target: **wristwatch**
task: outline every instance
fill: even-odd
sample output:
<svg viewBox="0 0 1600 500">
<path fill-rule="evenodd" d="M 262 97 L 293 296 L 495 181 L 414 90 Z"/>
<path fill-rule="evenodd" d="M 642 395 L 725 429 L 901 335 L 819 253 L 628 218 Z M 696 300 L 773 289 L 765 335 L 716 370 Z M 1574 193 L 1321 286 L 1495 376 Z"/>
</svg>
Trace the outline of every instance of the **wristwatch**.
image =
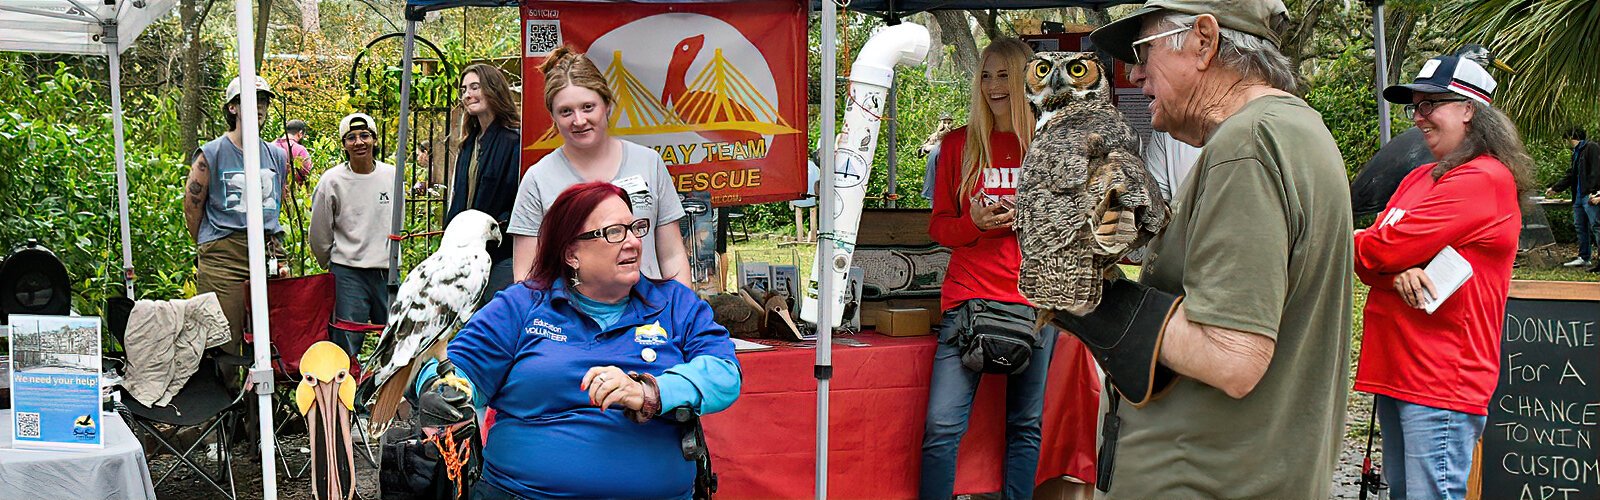
<svg viewBox="0 0 1600 500">
<path fill-rule="evenodd" d="M 661 412 L 661 404 L 658 385 L 655 377 L 647 373 L 640 373 L 631 371 L 627 373 L 629 377 L 643 386 L 643 403 L 639 410 L 625 409 L 623 414 L 636 423 L 645 423 L 655 418 Z"/>
</svg>

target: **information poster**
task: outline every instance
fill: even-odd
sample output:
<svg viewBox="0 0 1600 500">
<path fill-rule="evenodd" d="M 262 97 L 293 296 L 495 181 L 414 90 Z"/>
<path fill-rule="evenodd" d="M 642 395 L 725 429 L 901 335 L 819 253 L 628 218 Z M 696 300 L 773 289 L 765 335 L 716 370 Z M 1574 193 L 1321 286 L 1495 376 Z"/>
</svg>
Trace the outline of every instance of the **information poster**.
<svg viewBox="0 0 1600 500">
<path fill-rule="evenodd" d="M 102 447 L 101 422 L 101 323 L 98 317 L 11 315 L 9 340 L 11 357 L 11 401 L 14 414 L 12 433 L 14 446 L 20 448 L 61 449 Z"/>
<path fill-rule="evenodd" d="M 806 3 L 789 0 L 761 2 L 624 2 L 612 3 L 540 1 L 522 1 L 523 39 L 523 165 L 530 166 L 565 142 L 548 114 L 543 92 L 544 76 L 538 69 L 548 55 L 564 44 L 586 55 L 603 75 L 615 95 L 609 118 L 611 134 L 653 149 L 667 166 L 677 192 L 709 191 L 711 204 L 719 207 L 799 199 L 806 193 Z"/>
</svg>

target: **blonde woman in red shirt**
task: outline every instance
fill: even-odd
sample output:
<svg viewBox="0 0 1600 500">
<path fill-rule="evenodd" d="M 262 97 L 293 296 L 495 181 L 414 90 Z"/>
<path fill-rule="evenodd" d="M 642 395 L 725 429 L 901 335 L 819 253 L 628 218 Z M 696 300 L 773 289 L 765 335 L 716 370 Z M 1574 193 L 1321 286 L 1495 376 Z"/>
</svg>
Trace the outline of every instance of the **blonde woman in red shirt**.
<svg viewBox="0 0 1600 500">
<path fill-rule="evenodd" d="M 1427 61 L 1413 84 L 1391 86 L 1382 93 L 1387 101 L 1404 105 L 1438 162 L 1419 166 L 1404 179 L 1374 224 L 1355 233 L 1355 269 L 1360 279 L 1372 287 L 1364 311 L 1363 345 L 1354 389 L 1376 394 L 1376 412 L 1383 431 L 1384 471 L 1389 475 L 1392 499 L 1463 499 L 1475 444 L 1484 429 L 1490 397 L 1497 386 L 1499 339 L 1521 224 L 1522 192 L 1532 188 L 1532 162 L 1511 122 L 1490 104 L 1496 83 L 1481 66 L 1467 59 L 1444 55 Z M 1472 268 L 1472 276 L 1430 314 L 1425 307 L 1443 291 L 1422 270 L 1446 248 L 1454 249 Z"/>
<path fill-rule="evenodd" d="M 1036 119 L 1024 96 L 1024 69 L 1032 54 L 1031 48 L 1016 38 L 1001 38 L 984 48 L 980 58 L 981 70 L 974 78 L 967 126 L 948 132 L 940 142 L 929 235 L 952 252 L 941 294 L 942 321 L 933 365 L 921 463 L 920 499 L 950 499 L 953 493 L 958 445 L 966 429 L 975 392 L 983 374 L 964 368 L 957 339 L 963 312 L 974 300 L 1030 305 L 1017 288 L 1020 253 L 1012 226 L 1018 169 L 1032 137 Z M 1052 327 L 1046 327 L 1028 359 L 1032 360 L 1024 371 L 1007 377 L 1006 406 L 1007 446 L 1003 484 L 1004 499 L 1032 498 L 1039 461 L 1046 376 L 1058 332 Z M 1092 372 L 1082 379 L 1091 389 L 1097 383 Z"/>
</svg>

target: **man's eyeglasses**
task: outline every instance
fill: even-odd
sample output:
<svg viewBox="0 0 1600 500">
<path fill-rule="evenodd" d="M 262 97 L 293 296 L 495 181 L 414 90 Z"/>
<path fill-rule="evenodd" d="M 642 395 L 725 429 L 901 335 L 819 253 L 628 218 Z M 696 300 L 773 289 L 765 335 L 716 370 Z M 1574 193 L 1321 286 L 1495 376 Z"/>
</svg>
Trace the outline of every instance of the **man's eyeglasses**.
<svg viewBox="0 0 1600 500">
<path fill-rule="evenodd" d="M 1136 40 L 1131 43 L 1135 60 L 1134 64 L 1138 65 L 1147 63 L 1147 54 L 1149 44 L 1159 39 L 1185 32 L 1193 29 L 1193 25 L 1186 27 L 1182 27 L 1156 34 Z"/>
<path fill-rule="evenodd" d="M 344 136 L 343 140 L 348 141 L 372 141 L 375 137 L 371 132 L 353 132 Z"/>
<path fill-rule="evenodd" d="M 639 238 L 645 237 L 650 231 L 649 219 L 638 219 L 630 223 L 624 224 L 615 224 L 579 234 L 576 239 L 584 240 L 604 238 L 607 243 L 620 243 L 624 241 L 628 232 Z"/>
<path fill-rule="evenodd" d="M 1463 102 L 1467 100 L 1463 98 L 1458 98 L 1454 99 L 1431 99 L 1423 100 L 1413 104 L 1404 105 L 1404 109 L 1407 119 L 1414 119 L 1416 115 L 1420 113 L 1424 117 L 1428 117 L 1441 106 L 1445 104 L 1457 102 Z"/>
</svg>

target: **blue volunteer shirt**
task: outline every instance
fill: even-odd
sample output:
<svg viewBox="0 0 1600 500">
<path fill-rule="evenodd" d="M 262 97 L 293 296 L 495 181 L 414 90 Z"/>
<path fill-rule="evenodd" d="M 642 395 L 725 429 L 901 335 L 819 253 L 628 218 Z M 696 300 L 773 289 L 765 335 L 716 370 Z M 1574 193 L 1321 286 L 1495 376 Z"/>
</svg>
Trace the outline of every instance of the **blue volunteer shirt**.
<svg viewBox="0 0 1600 500">
<path fill-rule="evenodd" d="M 482 480 L 518 495 L 531 498 L 687 498 L 691 494 L 695 465 L 681 457 L 678 425 L 659 419 L 641 425 L 628 420 L 620 409 L 603 410 L 591 404 L 580 384 L 589 367 L 609 365 L 658 377 L 664 409 L 687 404 L 705 415 L 727 408 L 738 397 L 738 364 L 726 330 L 712 320 L 712 310 L 692 290 L 676 282 L 655 283 L 641 278 L 615 323 L 606 329 L 578 308 L 562 282 L 547 291 L 532 291 L 517 283 L 502 291 L 470 320 L 449 345 L 448 356 L 460 372 L 474 384 L 475 398 L 498 412 L 485 444 Z"/>
</svg>

